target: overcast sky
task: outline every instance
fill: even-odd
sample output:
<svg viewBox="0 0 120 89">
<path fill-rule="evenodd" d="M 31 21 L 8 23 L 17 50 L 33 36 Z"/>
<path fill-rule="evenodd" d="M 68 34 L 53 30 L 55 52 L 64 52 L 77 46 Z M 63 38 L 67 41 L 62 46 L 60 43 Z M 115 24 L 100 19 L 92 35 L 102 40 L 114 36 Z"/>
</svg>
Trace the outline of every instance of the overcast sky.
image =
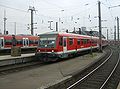
<svg viewBox="0 0 120 89">
<path fill-rule="evenodd" d="M 29 7 L 30 6 L 34 6 L 36 10 L 36 11 L 34 14 L 34 23 L 38 23 L 33 26 L 38 28 L 34 30 L 34 34 L 40 34 L 42 33 L 52 31 L 48 28 L 49 26 L 49 25 L 48 21 L 52 20 L 53 21 L 52 25 L 52 29 L 55 30 L 55 22 L 59 22 L 59 31 L 65 31 L 65 29 L 69 29 L 67 30 L 72 31 L 75 26 L 76 30 L 78 29 L 76 28 L 83 27 L 81 26 L 87 27 L 88 31 L 91 27 L 94 30 L 98 31 L 98 28 L 93 28 L 94 26 L 98 26 L 98 18 L 94 18 L 98 16 L 98 0 L 0 0 L 0 30 L 3 34 L 3 25 L 4 11 L 6 11 L 7 25 L 7 30 L 8 30 L 10 34 L 14 34 L 14 22 L 16 22 L 17 35 L 18 34 L 30 34 L 30 30 L 27 30 L 28 25 L 26 24 L 30 24 L 30 11 L 28 11 Z M 107 20 L 106 22 L 102 22 L 102 26 L 104 27 L 108 27 L 102 29 L 102 33 L 106 36 L 106 29 L 109 29 L 109 34 L 112 34 L 108 37 L 112 38 L 113 32 L 113 28 L 116 23 L 114 18 L 117 16 L 120 17 L 120 7 L 116 7 L 114 8 L 108 9 L 108 7 L 120 5 L 120 0 L 101 0 L 101 8 L 102 18 L 103 20 Z M 61 23 L 62 22 L 64 23 Z"/>
</svg>

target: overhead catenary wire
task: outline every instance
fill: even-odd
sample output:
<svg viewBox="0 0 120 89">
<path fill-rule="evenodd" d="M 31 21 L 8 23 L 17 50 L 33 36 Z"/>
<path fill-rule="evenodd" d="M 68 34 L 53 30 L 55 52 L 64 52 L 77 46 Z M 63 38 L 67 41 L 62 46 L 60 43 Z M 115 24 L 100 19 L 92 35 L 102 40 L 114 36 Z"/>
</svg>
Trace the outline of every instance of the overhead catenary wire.
<svg viewBox="0 0 120 89">
<path fill-rule="evenodd" d="M 111 19 L 112 17 L 113 22 L 111 23 L 115 24 L 115 18 L 114 20 L 115 16 L 113 16 L 111 9 L 109 7 L 111 6 L 110 1 L 108 5 L 102 2 L 102 3 L 108 10 L 110 14 Z M 106 2 L 107 2 L 107 1 L 106 0 Z"/>
<path fill-rule="evenodd" d="M 0 4 L 1 7 L 3 7 L 15 10 L 22 12 L 29 12 L 21 9 L 20 9 L 8 6 Z"/>
<path fill-rule="evenodd" d="M 47 1 L 48 0 L 43 0 L 43 2 L 45 2 L 49 4 L 53 5 L 60 9 L 64 8 L 58 5 Z"/>
</svg>

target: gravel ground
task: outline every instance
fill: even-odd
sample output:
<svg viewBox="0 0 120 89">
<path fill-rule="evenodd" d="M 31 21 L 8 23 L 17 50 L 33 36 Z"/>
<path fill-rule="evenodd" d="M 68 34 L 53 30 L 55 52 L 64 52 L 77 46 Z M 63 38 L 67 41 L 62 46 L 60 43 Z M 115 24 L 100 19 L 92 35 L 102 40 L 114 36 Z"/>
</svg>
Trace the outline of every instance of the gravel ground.
<svg viewBox="0 0 120 89">
<path fill-rule="evenodd" d="M 0 76 L 0 89 L 38 89 L 42 86 L 46 86 L 56 82 L 65 78 L 69 76 L 73 73 L 83 68 L 87 65 L 91 63 L 104 54 L 102 53 L 94 53 L 92 57 L 90 54 L 89 54 L 82 56 L 72 59 L 71 59 L 64 61 L 59 62 L 50 64 L 44 66 L 38 67 L 37 68 L 24 71 L 22 71 L 14 73 L 8 75 Z"/>
</svg>

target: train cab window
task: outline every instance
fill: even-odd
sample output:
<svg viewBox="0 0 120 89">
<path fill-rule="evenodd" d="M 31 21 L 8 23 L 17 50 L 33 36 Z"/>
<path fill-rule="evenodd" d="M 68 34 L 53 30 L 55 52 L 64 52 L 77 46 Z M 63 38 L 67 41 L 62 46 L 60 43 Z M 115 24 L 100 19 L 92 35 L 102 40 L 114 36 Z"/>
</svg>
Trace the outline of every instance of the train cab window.
<svg viewBox="0 0 120 89">
<path fill-rule="evenodd" d="M 41 37 L 39 43 L 39 47 L 44 48 L 55 48 L 56 46 L 56 37 Z"/>
<path fill-rule="evenodd" d="M 80 45 L 80 39 L 78 39 L 77 42 L 78 45 Z"/>
<path fill-rule="evenodd" d="M 63 38 L 61 38 L 63 37 L 59 38 L 59 45 L 62 46 L 63 44 Z"/>
<path fill-rule="evenodd" d="M 73 43 L 73 38 L 69 38 L 69 45 L 72 45 Z"/>
</svg>

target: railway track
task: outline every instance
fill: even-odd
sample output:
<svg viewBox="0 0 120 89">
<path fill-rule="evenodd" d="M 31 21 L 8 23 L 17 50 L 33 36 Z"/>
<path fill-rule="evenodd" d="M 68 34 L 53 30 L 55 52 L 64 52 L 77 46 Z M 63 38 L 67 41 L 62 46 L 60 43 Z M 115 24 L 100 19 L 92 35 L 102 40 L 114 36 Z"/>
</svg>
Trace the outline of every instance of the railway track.
<svg viewBox="0 0 120 89">
<path fill-rule="evenodd" d="M 120 71 L 119 73 L 120 67 L 120 58 L 119 49 L 117 48 L 113 48 L 115 49 L 107 50 L 107 52 L 106 56 L 105 56 L 101 59 L 89 67 L 81 71 L 80 71 L 72 76 L 72 77 L 66 80 L 52 86 L 50 86 L 47 88 L 45 89 L 116 89 L 119 82 L 119 77 Z"/>
<path fill-rule="evenodd" d="M 115 89 L 115 86 L 111 86 L 111 87 L 107 85 L 111 85 L 107 83 L 109 82 L 110 84 L 110 78 L 111 80 L 112 76 L 116 70 L 120 61 L 120 56 L 119 52 L 115 50 L 114 52 L 112 49 L 112 51 L 108 57 L 104 59 L 106 60 L 104 61 L 97 67 L 93 70 L 91 71 L 83 77 L 78 80 L 72 84 L 68 87 L 66 88 L 69 89 Z"/>
</svg>

